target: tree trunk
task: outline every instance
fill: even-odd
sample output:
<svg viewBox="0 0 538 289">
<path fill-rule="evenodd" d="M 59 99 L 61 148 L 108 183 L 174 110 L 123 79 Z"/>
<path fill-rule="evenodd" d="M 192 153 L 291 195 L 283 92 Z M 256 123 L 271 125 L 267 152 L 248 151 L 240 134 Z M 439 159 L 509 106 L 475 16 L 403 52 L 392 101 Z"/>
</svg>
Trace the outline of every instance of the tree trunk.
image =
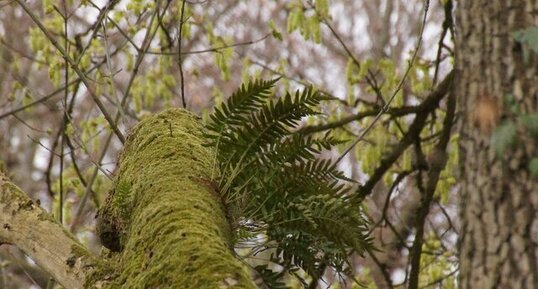
<svg viewBox="0 0 538 289">
<path fill-rule="evenodd" d="M 171 109 L 144 120 L 132 130 L 121 155 L 115 181 L 115 190 L 108 196 L 105 206 L 99 212 L 98 232 L 106 241 L 111 249 L 121 251 L 119 273 L 110 288 L 229 288 L 254 288 L 251 278 L 241 263 L 233 254 L 232 233 L 219 194 L 211 187 L 211 176 L 215 169 L 215 156 L 212 149 L 203 146 L 203 128 L 196 117 L 184 110 Z"/>
<path fill-rule="evenodd" d="M 460 237 L 460 269 L 459 282 L 460 288 L 538 288 L 537 243 L 538 182 L 529 172 L 529 159 L 538 156 L 537 141 L 519 121 L 520 115 L 538 112 L 538 56 L 514 40 L 512 32 L 538 25 L 538 2 L 534 0 L 503 0 L 481 1 L 462 0 L 457 2 L 456 77 L 455 89 L 458 96 L 460 119 L 461 208 L 460 213 L 462 225 Z M 510 122 L 517 126 L 517 136 L 513 145 L 499 151 L 498 140 L 493 140 L 491 136 L 499 132 L 498 127 Z M 507 105 L 505 99 L 513 99 L 513 105 Z M 514 107 L 520 111 L 515 113 Z"/>
</svg>

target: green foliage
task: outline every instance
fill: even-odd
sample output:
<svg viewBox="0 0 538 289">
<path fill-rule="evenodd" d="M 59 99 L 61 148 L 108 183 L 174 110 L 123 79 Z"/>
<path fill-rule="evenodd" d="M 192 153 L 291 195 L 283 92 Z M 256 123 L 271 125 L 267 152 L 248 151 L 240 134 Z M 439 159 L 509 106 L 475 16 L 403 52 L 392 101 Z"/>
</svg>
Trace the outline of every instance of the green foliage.
<svg viewBox="0 0 538 289">
<path fill-rule="evenodd" d="M 320 24 L 322 21 L 321 16 L 328 14 L 328 5 L 325 0 L 323 1 L 317 1 L 316 6 L 317 13 L 313 13 L 305 14 L 305 8 L 300 1 L 293 2 L 289 5 L 291 10 L 288 16 L 287 27 L 288 34 L 296 30 L 299 30 L 301 35 L 307 40 L 312 40 L 316 43 L 321 43 L 321 35 Z"/>
<path fill-rule="evenodd" d="M 502 157 L 508 148 L 509 149 L 520 144 L 520 140 L 527 138 L 534 140 L 538 140 L 538 113 L 524 113 L 519 103 L 515 99 L 513 95 L 505 95 L 504 99 L 504 103 L 509 109 L 513 117 L 504 120 L 494 131 L 491 137 L 491 144 L 495 151 L 498 157 Z M 528 162 L 528 169 L 531 175 L 535 177 L 538 176 L 538 156 L 531 156 L 532 157 Z"/>
<path fill-rule="evenodd" d="M 316 0 L 315 3 L 315 7 L 318 13 L 323 17 L 329 17 L 329 5 L 328 0 Z"/>
<path fill-rule="evenodd" d="M 136 16 L 140 16 L 145 10 L 150 9 L 155 5 L 150 2 L 152 1 L 132 0 L 127 4 L 127 10 L 133 12 Z"/>
<path fill-rule="evenodd" d="M 530 171 L 532 176 L 536 178 L 538 178 L 538 157 L 534 157 L 529 163 L 529 171 Z"/>
<path fill-rule="evenodd" d="M 456 288 L 456 277 L 454 273 L 457 269 L 456 258 L 456 252 L 443 248 L 441 240 L 433 232 L 425 236 L 425 241 L 423 245 L 421 258 L 422 270 L 419 278 L 420 282 L 420 288 L 425 288 L 432 285 L 437 285 L 437 287 L 431 287 L 434 288 L 440 288 L 449 289 Z"/>
<path fill-rule="evenodd" d="M 441 172 L 439 180 L 436 188 L 435 195 L 440 197 L 441 204 L 447 205 L 451 190 L 456 183 L 456 179 L 454 175 L 453 171 L 455 171 L 459 165 L 459 151 L 457 147 L 458 146 L 459 136 L 457 135 L 453 135 L 448 146 L 447 150 L 448 154 L 448 158 L 447 163 L 445 167 Z"/>
<path fill-rule="evenodd" d="M 250 241 L 261 233 L 267 241 L 257 245 L 256 252 L 270 250 L 272 262 L 281 265 L 288 274 L 300 268 L 314 278 L 319 278 L 325 266 L 330 266 L 341 272 L 348 270 L 347 257 L 350 252 L 362 253 L 372 245 L 366 233 L 367 222 L 362 212 L 360 202 L 348 196 L 347 178 L 331 161 L 316 158 L 321 151 L 342 143 L 328 135 L 318 138 L 292 132 L 304 117 L 319 114 L 314 109 L 321 101 L 330 99 L 311 88 L 293 94 L 287 93 L 279 98 L 273 97 L 272 89 L 276 83 L 276 79 L 271 81 L 258 80 L 242 86 L 210 116 L 206 134 L 208 145 L 217 147 L 216 171 L 221 172 L 218 177 L 221 194 L 229 207 L 239 208 L 239 214 L 231 217 L 237 222 L 245 240 Z M 282 288 L 270 279 L 277 275 L 269 274 L 262 269 L 259 275 L 268 277 L 263 280 L 275 285 L 271 288 Z"/>
<path fill-rule="evenodd" d="M 263 281 L 265 285 L 266 284 L 271 284 L 269 285 L 271 289 L 289 289 L 290 287 L 285 285 L 287 284 L 286 283 L 281 281 L 283 279 L 285 271 L 277 272 L 272 271 L 274 270 L 269 269 L 267 265 L 259 265 L 254 268 Z"/>
<path fill-rule="evenodd" d="M 432 80 L 430 76 L 431 64 L 424 60 L 417 59 L 410 71 L 409 78 L 412 90 L 414 94 L 420 97 L 429 92 L 432 87 Z"/>
<path fill-rule="evenodd" d="M 376 165 L 388 149 L 388 146 L 390 142 L 390 136 L 387 132 L 385 127 L 381 126 L 377 126 L 372 129 L 370 134 L 371 138 L 369 143 L 364 143 L 359 146 L 355 151 L 357 159 L 361 161 L 361 170 L 367 174 L 372 174 Z"/>
<path fill-rule="evenodd" d="M 282 41 L 283 40 L 281 32 L 278 29 L 275 23 L 271 20 L 268 24 L 270 29 L 271 29 L 272 36 L 276 39 L 280 41 Z"/>
<path fill-rule="evenodd" d="M 206 27 L 207 31 L 207 35 L 209 43 L 211 44 L 213 48 L 222 48 L 218 52 L 214 54 L 215 62 L 216 66 L 220 69 L 223 79 L 227 81 L 230 80 L 231 76 L 230 66 L 230 62 L 233 56 L 233 50 L 231 47 L 227 47 L 231 41 L 231 39 L 220 36 L 214 34 L 214 30 L 211 24 Z"/>
<path fill-rule="evenodd" d="M 523 125 L 524 125 L 531 135 L 536 136 L 538 136 L 538 113 L 531 113 L 533 114 L 529 114 L 521 115 L 520 119 Z"/>
<path fill-rule="evenodd" d="M 372 59 L 367 59 L 359 63 L 349 57 L 345 71 L 348 96 L 347 101 L 350 106 L 356 107 L 358 114 L 377 110 L 390 99 L 394 91 L 398 91 L 390 103 L 390 107 L 401 107 L 410 104 L 405 102 L 411 98 L 403 96 L 405 89 L 397 90 L 402 76 L 398 68 L 398 64 L 388 58 Z M 379 164 L 379 160 L 399 142 L 408 129 L 409 121 L 400 121 L 388 115 L 380 117 L 379 122 L 368 134 L 363 142 L 356 146 L 354 152 L 363 172 L 367 174 L 372 174 Z M 406 86 L 414 97 L 420 99 L 431 92 L 432 84 L 431 75 L 434 69 L 429 61 L 423 60 L 417 58 L 409 71 Z M 384 183 L 390 187 L 395 173 L 412 169 L 412 159 L 411 150 L 406 150 L 396 163 L 388 171 L 383 178 Z M 441 123 L 432 118 L 431 125 L 423 130 L 421 137 L 429 139 L 443 128 Z M 373 116 L 362 118 L 356 122 L 350 123 L 349 127 L 353 132 L 354 126 L 367 127 L 372 122 Z M 364 90 L 376 97 L 375 102 L 369 103 L 358 97 Z M 421 144 L 426 153 L 433 148 L 433 142 Z M 443 114 L 443 110 L 437 110 L 436 114 Z M 363 83 L 372 84 L 365 87 Z M 448 171 L 445 177 L 450 178 Z"/>
<path fill-rule="evenodd" d="M 97 136 L 106 126 L 106 120 L 102 115 L 97 117 L 88 119 L 80 122 L 80 137 L 82 148 L 87 152 L 91 152 L 95 153 L 99 150 L 100 140 Z"/>
<path fill-rule="evenodd" d="M 528 57 L 528 49 L 531 49 L 534 53 L 538 53 L 538 26 L 533 26 L 535 27 L 530 27 L 525 29 L 519 30 L 512 33 L 512 37 L 517 41 L 523 44 L 524 50 L 525 59 L 529 58 Z"/>
<path fill-rule="evenodd" d="M 511 147 L 514 143 L 516 139 L 516 124 L 511 121 L 505 121 L 499 125 L 493 133 L 491 139 L 492 144 L 498 156 L 502 156 L 507 148 Z"/>
</svg>

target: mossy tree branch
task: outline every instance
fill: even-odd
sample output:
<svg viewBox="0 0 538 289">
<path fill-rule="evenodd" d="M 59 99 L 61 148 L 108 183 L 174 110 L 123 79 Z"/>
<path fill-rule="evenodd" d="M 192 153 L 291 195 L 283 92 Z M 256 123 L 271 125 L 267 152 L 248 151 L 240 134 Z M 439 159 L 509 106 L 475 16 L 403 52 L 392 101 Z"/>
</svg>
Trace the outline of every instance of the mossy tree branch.
<svg viewBox="0 0 538 289">
<path fill-rule="evenodd" d="M 170 109 L 143 120 L 131 131 L 119 160 L 114 189 L 99 212 L 97 231 L 106 246 L 118 255 L 117 276 L 107 288 L 170 288 L 178 286 L 182 288 L 238 288 L 251 289 L 256 288 L 242 263 L 234 257 L 231 227 L 226 217 L 224 207 L 218 194 L 212 187 L 210 177 L 215 157 L 212 149 L 204 146 L 203 128 L 198 118 L 183 109 Z"/>
</svg>

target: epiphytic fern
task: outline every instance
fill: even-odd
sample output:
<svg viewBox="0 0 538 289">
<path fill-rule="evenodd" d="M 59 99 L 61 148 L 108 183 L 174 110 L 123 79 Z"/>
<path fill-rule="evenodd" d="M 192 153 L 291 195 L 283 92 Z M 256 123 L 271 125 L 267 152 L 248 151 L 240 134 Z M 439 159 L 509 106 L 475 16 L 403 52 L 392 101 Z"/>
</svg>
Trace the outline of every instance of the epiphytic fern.
<svg viewBox="0 0 538 289">
<path fill-rule="evenodd" d="M 298 267 L 314 278 L 319 278 L 327 265 L 343 272 L 347 267 L 347 256 L 352 252 L 362 253 L 372 245 L 366 233 L 366 222 L 359 202 L 348 194 L 348 180 L 331 161 L 316 158 L 320 152 L 342 142 L 329 136 L 318 138 L 302 135 L 293 131 L 305 116 L 318 114 L 315 109 L 320 102 L 329 98 L 310 88 L 294 94 L 287 93 L 281 97 L 273 97 L 272 89 L 277 80 L 266 81 L 258 80 L 243 86 L 213 113 L 207 127 L 208 144 L 217 147 L 216 165 L 220 174 L 217 178 L 222 195 L 228 206 L 240 208 L 234 217 L 239 226 L 238 230 L 249 236 L 260 234 L 266 235 L 266 241 L 256 246 L 255 251 L 272 250 L 271 260 L 293 273 Z M 281 275 L 269 273 L 264 266 L 259 272 L 268 284 L 278 284 L 270 281 Z"/>
</svg>

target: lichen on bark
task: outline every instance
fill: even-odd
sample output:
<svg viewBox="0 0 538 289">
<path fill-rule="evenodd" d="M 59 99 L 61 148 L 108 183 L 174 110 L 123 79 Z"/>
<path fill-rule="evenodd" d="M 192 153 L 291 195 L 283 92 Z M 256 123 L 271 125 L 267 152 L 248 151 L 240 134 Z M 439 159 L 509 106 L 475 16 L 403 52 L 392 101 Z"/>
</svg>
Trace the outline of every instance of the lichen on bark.
<svg viewBox="0 0 538 289">
<path fill-rule="evenodd" d="M 255 288 L 245 267 L 233 254 L 232 233 L 220 200 L 209 184 L 211 173 L 214 168 L 214 150 L 204 146 L 203 127 L 199 119 L 187 111 L 179 109 L 169 109 L 141 121 L 131 132 L 120 155 L 114 190 L 109 195 L 106 202 L 99 213 L 98 232 L 115 238 L 118 259 L 117 276 L 106 286 L 115 288 Z"/>
<path fill-rule="evenodd" d="M 0 171 L 0 219 L 2 226 L 0 233 L 0 244 L 10 244 L 16 246 L 21 250 L 43 269 L 49 273 L 54 279 L 66 288 L 81 289 L 87 275 L 92 273 L 96 262 L 92 255 L 60 224 L 59 224 L 36 203 L 31 200 L 26 193 L 10 181 L 4 173 Z"/>
</svg>

